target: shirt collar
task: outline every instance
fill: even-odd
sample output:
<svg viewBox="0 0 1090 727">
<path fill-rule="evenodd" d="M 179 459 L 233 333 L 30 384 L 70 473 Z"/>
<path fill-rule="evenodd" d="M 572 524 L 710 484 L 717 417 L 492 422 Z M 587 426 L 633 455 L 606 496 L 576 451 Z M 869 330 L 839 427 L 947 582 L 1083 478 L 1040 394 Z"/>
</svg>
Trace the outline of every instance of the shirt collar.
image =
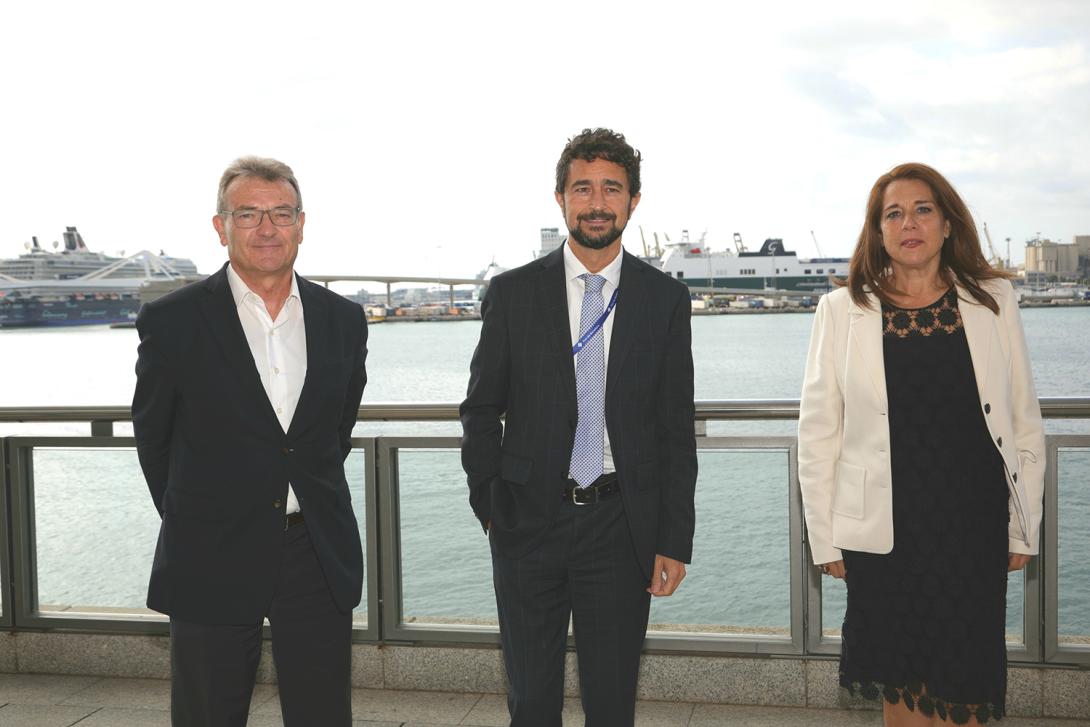
<svg viewBox="0 0 1090 727">
<path fill-rule="evenodd" d="M 252 296 L 261 302 L 261 298 L 251 290 L 229 263 L 227 266 L 227 275 L 231 291 L 236 307 L 241 307 L 248 297 Z M 291 281 L 291 287 L 288 298 L 285 302 L 285 307 L 293 299 L 300 300 L 297 278 L 293 271 Z"/>
<path fill-rule="evenodd" d="M 563 244 L 563 255 L 566 279 L 570 281 L 577 278 L 581 275 L 589 272 L 572 251 L 569 243 L 566 239 Z M 624 252 L 622 248 L 611 262 L 596 274 L 605 278 L 607 282 L 615 288 L 619 286 L 619 282 Z"/>
</svg>

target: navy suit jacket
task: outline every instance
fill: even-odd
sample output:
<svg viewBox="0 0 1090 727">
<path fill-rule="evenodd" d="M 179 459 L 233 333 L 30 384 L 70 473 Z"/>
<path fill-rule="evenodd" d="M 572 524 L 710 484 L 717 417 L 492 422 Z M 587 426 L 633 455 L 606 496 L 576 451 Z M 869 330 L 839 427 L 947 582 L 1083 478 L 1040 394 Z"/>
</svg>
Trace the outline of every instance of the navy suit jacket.
<svg viewBox="0 0 1090 727">
<path fill-rule="evenodd" d="M 568 476 L 578 408 L 562 248 L 542 258 L 493 278 L 483 302 L 480 341 L 472 359 L 468 395 L 459 409 L 463 426 L 462 459 L 468 480 L 470 505 L 482 525 L 490 521 L 494 545 L 508 557 L 517 558 L 529 552 L 542 537 L 558 513 Z M 697 471 L 694 428 L 694 401 L 689 288 L 624 251 L 606 374 L 605 418 L 628 523 L 637 557 L 649 579 L 655 553 L 690 562 L 694 527 L 694 494 Z"/>
<path fill-rule="evenodd" d="M 343 466 L 365 383 L 366 323 L 362 307 L 301 277 L 297 279 L 304 315 L 307 350 L 307 372 L 296 411 L 285 434 L 263 388 L 243 331 L 224 267 L 217 273 L 143 306 L 136 323 L 140 337 L 132 415 L 139 459 L 155 506 L 162 519 L 148 593 L 148 607 L 184 621 L 211 624 L 259 623 L 271 602 L 280 564 L 289 480 L 302 508 L 314 548 L 338 608 L 348 612 L 360 601 L 363 575 L 362 548 Z"/>
</svg>

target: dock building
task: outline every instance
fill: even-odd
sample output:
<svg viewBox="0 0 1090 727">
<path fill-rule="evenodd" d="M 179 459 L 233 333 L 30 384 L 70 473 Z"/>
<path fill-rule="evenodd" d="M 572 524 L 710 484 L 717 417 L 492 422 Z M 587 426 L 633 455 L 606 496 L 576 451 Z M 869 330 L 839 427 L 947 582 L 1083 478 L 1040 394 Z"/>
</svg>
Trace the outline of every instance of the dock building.
<svg viewBox="0 0 1090 727">
<path fill-rule="evenodd" d="M 1074 235 L 1072 243 L 1062 243 L 1038 237 L 1027 241 L 1025 249 L 1025 266 L 1026 282 L 1031 285 L 1060 282 L 1073 282 L 1090 278 L 1090 235 Z"/>
</svg>

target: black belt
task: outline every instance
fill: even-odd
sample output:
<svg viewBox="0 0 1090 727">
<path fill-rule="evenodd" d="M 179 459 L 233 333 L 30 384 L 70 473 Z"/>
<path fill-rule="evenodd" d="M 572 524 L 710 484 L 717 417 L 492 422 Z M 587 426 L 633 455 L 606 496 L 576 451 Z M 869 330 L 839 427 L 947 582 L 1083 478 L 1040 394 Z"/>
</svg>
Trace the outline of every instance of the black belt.
<svg viewBox="0 0 1090 727">
<path fill-rule="evenodd" d="M 620 492 L 619 478 L 615 472 L 602 474 L 594 483 L 586 487 L 581 487 L 573 480 L 569 478 L 561 497 L 563 501 L 579 505 L 593 504 L 616 495 Z"/>
<path fill-rule="evenodd" d="M 286 516 L 285 530 L 304 523 L 305 521 L 304 514 L 300 511 L 288 514 Z"/>
</svg>

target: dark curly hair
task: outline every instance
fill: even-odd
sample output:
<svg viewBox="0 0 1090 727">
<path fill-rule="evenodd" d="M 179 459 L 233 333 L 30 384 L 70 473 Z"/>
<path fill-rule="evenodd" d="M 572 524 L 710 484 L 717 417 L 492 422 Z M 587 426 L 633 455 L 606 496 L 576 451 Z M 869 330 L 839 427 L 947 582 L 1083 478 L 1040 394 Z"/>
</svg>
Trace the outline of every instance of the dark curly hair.
<svg viewBox="0 0 1090 727">
<path fill-rule="evenodd" d="M 556 193 L 563 194 L 567 180 L 570 163 L 575 159 L 581 159 L 588 162 L 601 159 L 621 165 L 627 173 L 630 196 L 638 195 L 641 187 L 640 172 L 641 154 L 626 141 L 623 134 L 604 128 L 588 129 L 569 139 L 556 166 Z"/>
</svg>

